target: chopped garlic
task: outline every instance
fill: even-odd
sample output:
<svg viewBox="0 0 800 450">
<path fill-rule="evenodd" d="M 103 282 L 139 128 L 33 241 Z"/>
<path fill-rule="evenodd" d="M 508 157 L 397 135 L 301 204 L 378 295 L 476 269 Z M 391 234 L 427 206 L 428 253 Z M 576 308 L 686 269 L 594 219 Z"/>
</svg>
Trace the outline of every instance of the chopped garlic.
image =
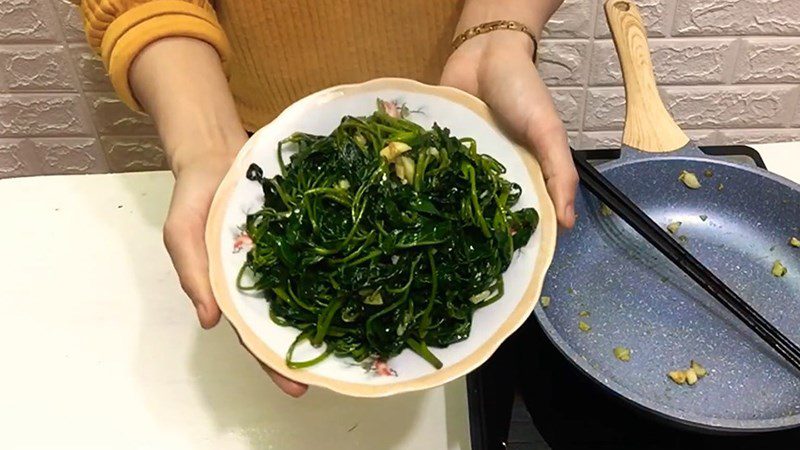
<svg viewBox="0 0 800 450">
<path fill-rule="evenodd" d="M 615 357 L 621 361 L 626 362 L 630 361 L 630 357 L 631 353 L 629 349 L 625 347 L 615 347 L 613 350 Z"/>
<path fill-rule="evenodd" d="M 667 227 L 667 229 L 670 233 L 675 234 L 678 230 L 682 224 L 682 222 L 678 221 L 670 223 Z"/>
<path fill-rule="evenodd" d="M 799 239 L 796 237 L 791 237 L 789 241 L 789 244 L 793 247 L 795 247 L 800 248 L 800 239 Z"/>
<path fill-rule="evenodd" d="M 772 268 L 772 274 L 776 277 L 782 277 L 786 275 L 788 271 L 788 270 L 781 262 L 776 260 L 773 265 Z"/>
<path fill-rule="evenodd" d="M 478 304 L 484 301 L 490 297 L 491 296 L 491 292 L 490 290 L 486 290 L 481 292 L 470 297 L 470 301 L 474 304 Z"/>
<path fill-rule="evenodd" d="M 591 329 L 590 325 L 583 321 L 579 321 L 578 326 L 581 331 L 586 332 L 590 331 Z"/>
<path fill-rule="evenodd" d="M 546 308 L 550 305 L 551 297 L 547 296 L 542 296 L 540 300 L 542 307 Z"/>
<path fill-rule="evenodd" d="M 681 385 L 685 383 L 686 381 L 686 375 L 684 371 L 672 371 L 668 373 L 669 378 L 677 384 Z"/>
<path fill-rule="evenodd" d="M 602 203 L 601 206 L 600 211 L 601 215 L 608 217 L 609 216 L 613 215 L 613 211 L 604 203 Z"/>
<path fill-rule="evenodd" d="M 383 301 L 382 296 L 379 290 L 376 290 L 371 294 L 364 299 L 364 303 L 370 305 L 382 305 Z"/>
<path fill-rule="evenodd" d="M 401 156 L 394 162 L 395 172 L 396 174 L 403 184 L 412 183 L 414 179 L 415 171 L 415 165 L 414 160 L 405 156 Z"/>
<path fill-rule="evenodd" d="M 680 175 L 678 179 L 687 187 L 691 189 L 700 189 L 701 185 L 697 177 L 694 173 L 683 170 Z"/>
<path fill-rule="evenodd" d="M 689 369 L 685 371 L 685 375 L 687 384 L 690 385 L 694 385 L 698 380 L 698 376 L 695 371 L 691 368 L 689 368 Z"/>
<path fill-rule="evenodd" d="M 691 369 L 695 372 L 698 377 L 701 378 L 707 375 L 707 371 L 704 367 L 694 360 L 690 360 L 690 365 Z"/>
<path fill-rule="evenodd" d="M 397 157 L 412 149 L 408 144 L 402 142 L 392 141 L 385 147 L 380 151 L 380 156 L 384 157 L 389 163 L 394 162 Z"/>
</svg>

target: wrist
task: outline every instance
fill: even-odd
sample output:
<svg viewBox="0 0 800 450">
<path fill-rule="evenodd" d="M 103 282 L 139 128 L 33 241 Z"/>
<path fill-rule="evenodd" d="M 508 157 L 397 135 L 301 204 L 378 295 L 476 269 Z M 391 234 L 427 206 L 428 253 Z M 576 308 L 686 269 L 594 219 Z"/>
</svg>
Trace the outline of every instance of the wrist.
<svg viewBox="0 0 800 450">
<path fill-rule="evenodd" d="M 512 20 L 524 24 L 533 33 L 537 40 L 541 39 L 545 24 L 561 4 L 563 0 L 506 0 L 502 1 L 492 0 L 466 0 L 460 19 L 455 31 L 456 36 L 469 28 L 480 24 L 498 20 Z"/>
<path fill-rule="evenodd" d="M 506 59 L 515 60 L 532 60 L 534 56 L 535 44 L 527 34 L 511 30 L 498 30 L 475 36 L 461 44 L 450 56 L 449 61 L 459 61 L 459 66 L 463 68 L 471 68 L 476 70 L 488 60 Z"/>
<path fill-rule="evenodd" d="M 247 135 L 244 129 L 232 130 L 216 127 L 203 126 L 195 128 L 195 133 L 189 136 L 182 137 L 174 137 L 168 142 L 164 142 L 168 165 L 176 177 L 188 169 L 210 165 L 230 165 L 235 158 L 238 152 L 247 140 Z"/>
<path fill-rule="evenodd" d="M 131 86 L 139 101 L 154 120 L 166 152 L 168 164 L 176 174 L 188 167 L 209 161 L 231 161 L 248 137 L 239 118 L 219 57 L 214 48 L 202 41 L 190 38 L 165 38 L 150 44 L 135 59 L 131 68 Z"/>
<path fill-rule="evenodd" d="M 176 176 L 187 168 L 207 163 L 232 162 L 236 155 L 248 138 L 247 134 L 237 117 L 222 113 L 210 105 L 204 108 L 201 103 L 194 108 L 185 108 L 181 114 L 169 119 L 156 123 L 165 149 L 168 165 Z"/>
</svg>

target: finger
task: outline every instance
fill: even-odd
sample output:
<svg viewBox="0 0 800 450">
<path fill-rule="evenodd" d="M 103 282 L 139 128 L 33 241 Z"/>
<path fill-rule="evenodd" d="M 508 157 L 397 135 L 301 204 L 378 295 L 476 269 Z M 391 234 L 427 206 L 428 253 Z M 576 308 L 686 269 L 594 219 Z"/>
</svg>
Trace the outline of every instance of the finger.
<svg viewBox="0 0 800 450">
<path fill-rule="evenodd" d="M 258 359 L 244 343 L 238 331 L 231 323 L 231 327 L 234 331 L 241 346 L 259 363 L 261 367 L 278 387 L 284 392 L 289 395 L 296 398 L 302 396 L 307 390 L 309 386 L 294 381 L 281 375 Z"/>
<path fill-rule="evenodd" d="M 199 200 L 189 192 L 185 192 L 186 184 L 177 182 L 169 214 L 164 226 L 164 242 L 170 256 L 178 274 L 181 286 L 194 304 L 200 324 L 205 329 L 211 328 L 218 323 L 221 313 L 213 296 L 208 274 L 208 261 L 204 237 L 205 223 L 205 214 L 197 212 L 191 207 Z"/>
<path fill-rule="evenodd" d="M 564 128 L 560 121 L 556 119 L 547 119 L 551 125 L 532 127 L 527 133 L 530 144 L 534 149 L 541 166 L 548 190 L 556 210 L 558 222 L 562 227 L 573 228 L 575 221 L 575 213 L 574 204 L 578 181 L 578 176 L 572 158 Z"/>
<path fill-rule="evenodd" d="M 520 62 L 515 65 L 497 65 L 486 73 L 485 78 L 492 81 L 482 94 L 504 124 L 532 150 L 541 166 L 548 190 L 555 207 L 558 221 L 562 227 L 571 228 L 575 223 L 574 202 L 577 185 L 577 173 L 573 165 L 565 129 L 559 117 L 547 88 L 530 62 Z"/>
<path fill-rule="evenodd" d="M 308 386 L 294 381 L 280 374 L 265 364 L 259 361 L 263 370 L 266 372 L 271 379 L 283 392 L 292 397 L 297 398 L 305 394 L 308 390 Z"/>
</svg>

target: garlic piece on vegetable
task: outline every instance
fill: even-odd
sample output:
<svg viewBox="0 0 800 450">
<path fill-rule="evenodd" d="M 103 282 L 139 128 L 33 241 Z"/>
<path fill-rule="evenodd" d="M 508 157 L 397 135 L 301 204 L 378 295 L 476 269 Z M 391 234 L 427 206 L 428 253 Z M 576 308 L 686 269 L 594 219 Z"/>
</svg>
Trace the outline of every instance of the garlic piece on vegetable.
<svg viewBox="0 0 800 450">
<path fill-rule="evenodd" d="M 686 186 L 691 189 L 700 189 L 701 185 L 697 177 L 694 173 L 683 170 L 680 175 L 678 179 Z"/>
<path fill-rule="evenodd" d="M 485 290 L 481 292 L 470 297 L 470 301 L 474 304 L 478 304 L 484 301 L 489 298 L 491 294 L 491 290 Z"/>
<path fill-rule="evenodd" d="M 789 244 L 793 247 L 795 247 L 800 248 L 800 239 L 799 239 L 796 237 L 791 237 L 789 241 Z"/>
<path fill-rule="evenodd" d="M 630 353 L 631 355 L 630 349 L 629 349 L 625 347 L 615 347 L 613 350 L 615 357 L 621 361 L 626 362 L 630 361 Z"/>
<path fill-rule="evenodd" d="M 383 301 L 382 296 L 379 290 L 376 290 L 371 294 L 364 299 L 364 303 L 370 305 L 382 305 Z"/>
<path fill-rule="evenodd" d="M 788 271 L 788 270 L 780 261 L 776 260 L 773 264 L 771 273 L 772 272 L 773 276 L 778 277 L 782 277 L 786 275 Z"/>
<path fill-rule="evenodd" d="M 397 157 L 412 149 L 408 144 L 402 142 L 392 141 L 385 147 L 380 151 L 380 156 L 384 157 L 389 163 L 394 162 Z"/>
<path fill-rule="evenodd" d="M 698 380 L 698 376 L 695 371 L 691 368 L 690 368 L 685 371 L 685 373 L 686 381 L 688 385 L 694 385 Z"/>
<path fill-rule="evenodd" d="M 672 371 L 668 373 L 668 375 L 670 379 L 677 384 L 681 385 L 685 383 L 686 381 L 686 375 L 684 371 Z"/>
<path fill-rule="evenodd" d="M 669 224 L 668 223 L 667 229 L 670 233 L 675 234 L 678 230 L 682 224 L 682 223 L 683 222 L 677 221 Z"/>
<path fill-rule="evenodd" d="M 394 162 L 395 174 L 401 179 L 402 184 L 412 183 L 414 178 L 415 170 L 415 163 L 412 159 L 405 156 L 401 156 L 396 160 Z"/>
</svg>

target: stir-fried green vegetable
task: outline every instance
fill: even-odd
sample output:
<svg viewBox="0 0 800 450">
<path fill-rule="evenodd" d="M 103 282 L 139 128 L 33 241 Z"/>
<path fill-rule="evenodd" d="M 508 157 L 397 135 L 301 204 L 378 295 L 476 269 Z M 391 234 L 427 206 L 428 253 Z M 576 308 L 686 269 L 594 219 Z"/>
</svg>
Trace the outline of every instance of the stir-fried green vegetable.
<svg viewBox="0 0 800 450">
<path fill-rule="evenodd" d="M 271 318 L 280 325 L 297 327 L 301 332 L 285 357 L 290 368 L 308 367 L 332 354 L 360 361 L 370 358 L 386 360 L 408 347 L 439 369 L 441 364 L 428 347 L 443 347 L 468 337 L 474 311 L 499 299 L 503 293 L 502 275 L 511 262 L 514 251 L 527 243 L 539 222 L 534 208 L 511 211 L 521 195 L 520 186 L 503 179 L 504 167 L 492 157 L 478 153 L 474 139 L 451 137 L 449 130 L 435 125 L 429 131 L 408 120 L 387 114 L 380 101 L 378 111 L 368 117 L 345 117 L 329 137 L 295 133 L 277 146 L 281 174 L 267 179 L 256 164 L 250 166 L 246 177 L 261 184 L 265 196 L 262 210 L 247 216 L 245 231 L 254 242 L 238 280 L 240 289 L 261 291 L 269 302 Z M 306 361 L 293 360 L 294 347 L 306 339 L 314 346 L 325 346 L 319 357 Z M 293 151 L 289 165 L 284 163 L 283 152 Z"/>
</svg>

